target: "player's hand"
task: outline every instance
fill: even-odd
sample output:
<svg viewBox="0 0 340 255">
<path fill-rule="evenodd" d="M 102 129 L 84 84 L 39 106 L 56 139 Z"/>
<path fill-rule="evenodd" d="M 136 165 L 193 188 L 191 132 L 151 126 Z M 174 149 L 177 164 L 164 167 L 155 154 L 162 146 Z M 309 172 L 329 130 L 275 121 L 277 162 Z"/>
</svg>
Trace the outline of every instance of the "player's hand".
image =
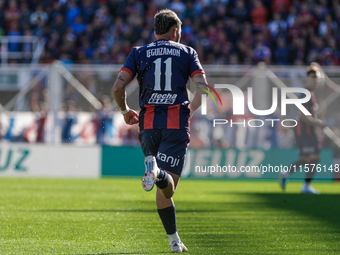
<svg viewBox="0 0 340 255">
<path fill-rule="evenodd" d="M 138 123 L 139 121 L 139 117 L 137 113 L 138 112 L 134 112 L 136 111 L 130 109 L 127 113 L 123 115 L 124 117 L 125 123 L 129 125 L 133 125 Z"/>
</svg>

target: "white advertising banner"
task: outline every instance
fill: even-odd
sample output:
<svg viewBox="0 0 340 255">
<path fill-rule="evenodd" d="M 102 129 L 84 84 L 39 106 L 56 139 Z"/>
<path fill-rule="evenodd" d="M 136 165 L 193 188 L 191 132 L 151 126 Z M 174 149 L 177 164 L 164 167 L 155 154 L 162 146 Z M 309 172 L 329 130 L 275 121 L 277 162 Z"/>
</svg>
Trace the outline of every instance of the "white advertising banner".
<svg viewBox="0 0 340 255">
<path fill-rule="evenodd" d="M 88 146 L 60 145 L 56 146 L 48 145 L 16 144 L 0 143 L 0 176 L 54 177 L 101 177 L 101 146 Z"/>
<path fill-rule="evenodd" d="M 13 112 L 6 114 L 0 112 L 0 141 L 22 143 L 51 143 L 52 140 L 58 143 L 81 145 L 93 145 L 97 144 L 116 145 L 140 145 L 137 137 L 138 129 L 138 125 L 130 126 L 125 124 L 122 115 L 116 112 L 112 112 L 105 114 L 101 112 L 97 113 L 81 112 L 59 112 L 57 120 L 53 124 L 53 115 L 44 113 L 22 112 Z M 52 137 L 55 130 L 56 137 Z"/>
</svg>

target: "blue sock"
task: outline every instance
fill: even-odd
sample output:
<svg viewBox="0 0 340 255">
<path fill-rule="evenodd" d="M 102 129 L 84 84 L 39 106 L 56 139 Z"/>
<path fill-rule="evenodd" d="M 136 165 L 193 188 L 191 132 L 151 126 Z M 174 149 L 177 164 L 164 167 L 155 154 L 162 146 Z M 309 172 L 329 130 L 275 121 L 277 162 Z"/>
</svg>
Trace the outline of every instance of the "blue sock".
<svg viewBox="0 0 340 255">
<path fill-rule="evenodd" d="M 169 184 L 170 183 L 170 179 L 169 174 L 165 171 L 161 169 L 160 168 L 160 172 L 158 176 L 158 181 L 155 182 L 157 183 L 155 183 L 157 187 L 161 189 L 165 189 Z"/>
<path fill-rule="evenodd" d="M 163 209 L 158 209 L 158 213 L 165 229 L 167 234 L 170 235 L 174 234 L 177 232 L 176 219 L 175 207 L 174 205 Z"/>
</svg>

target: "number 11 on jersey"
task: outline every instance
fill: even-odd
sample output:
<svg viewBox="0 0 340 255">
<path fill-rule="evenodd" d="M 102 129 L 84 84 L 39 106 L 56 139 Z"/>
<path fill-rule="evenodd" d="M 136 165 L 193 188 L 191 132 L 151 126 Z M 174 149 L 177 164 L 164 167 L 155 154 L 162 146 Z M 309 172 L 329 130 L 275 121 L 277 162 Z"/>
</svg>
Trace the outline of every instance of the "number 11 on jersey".
<svg viewBox="0 0 340 255">
<path fill-rule="evenodd" d="M 172 67 L 172 59 L 173 58 L 169 57 L 164 62 L 166 66 L 165 77 L 165 91 L 172 91 L 171 85 Z M 161 63 L 161 58 L 157 58 L 153 63 L 155 64 L 155 74 L 154 72 L 155 78 L 155 82 L 154 91 L 161 91 Z"/>
</svg>

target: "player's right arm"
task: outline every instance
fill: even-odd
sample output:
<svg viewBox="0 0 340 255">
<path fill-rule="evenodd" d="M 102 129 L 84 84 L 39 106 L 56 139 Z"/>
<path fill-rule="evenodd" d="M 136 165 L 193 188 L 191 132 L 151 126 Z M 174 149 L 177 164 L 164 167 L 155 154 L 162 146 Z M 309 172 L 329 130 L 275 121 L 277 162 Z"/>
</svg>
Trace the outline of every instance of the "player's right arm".
<svg viewBox="0 0 340 255">
<path fill-rule="evenodd" d="M 126 96 L 125 87 L 129 84 L 131 80 L 131 76 L 127 71 L 123 70 L 122 69 L 119 73 L 117 78 L 113 87 L 113 94 L 116 102 L 119 108 L 124 117 L 125 122 L 130 125 L 137 124 L 138 122 L 138 114 L 133 110 L 129 109 L 126 103 Z"/>
<path fill-rule="evenodd" d="M 207 94 L 206 92 L 200 89 L 197 89 L 193 99 L 191 103 L 190 104 L 190 116 L 192 116 L 196 110 L 200 107 L 201 103 L 202 94 Z M 196 87 L 206 88 L 204 84 L 208 84 L 207 83 L 206 77 L 204 73 L 197 73 L 192 77 L 192 81 L 195 83 Z"/>
</svg>

